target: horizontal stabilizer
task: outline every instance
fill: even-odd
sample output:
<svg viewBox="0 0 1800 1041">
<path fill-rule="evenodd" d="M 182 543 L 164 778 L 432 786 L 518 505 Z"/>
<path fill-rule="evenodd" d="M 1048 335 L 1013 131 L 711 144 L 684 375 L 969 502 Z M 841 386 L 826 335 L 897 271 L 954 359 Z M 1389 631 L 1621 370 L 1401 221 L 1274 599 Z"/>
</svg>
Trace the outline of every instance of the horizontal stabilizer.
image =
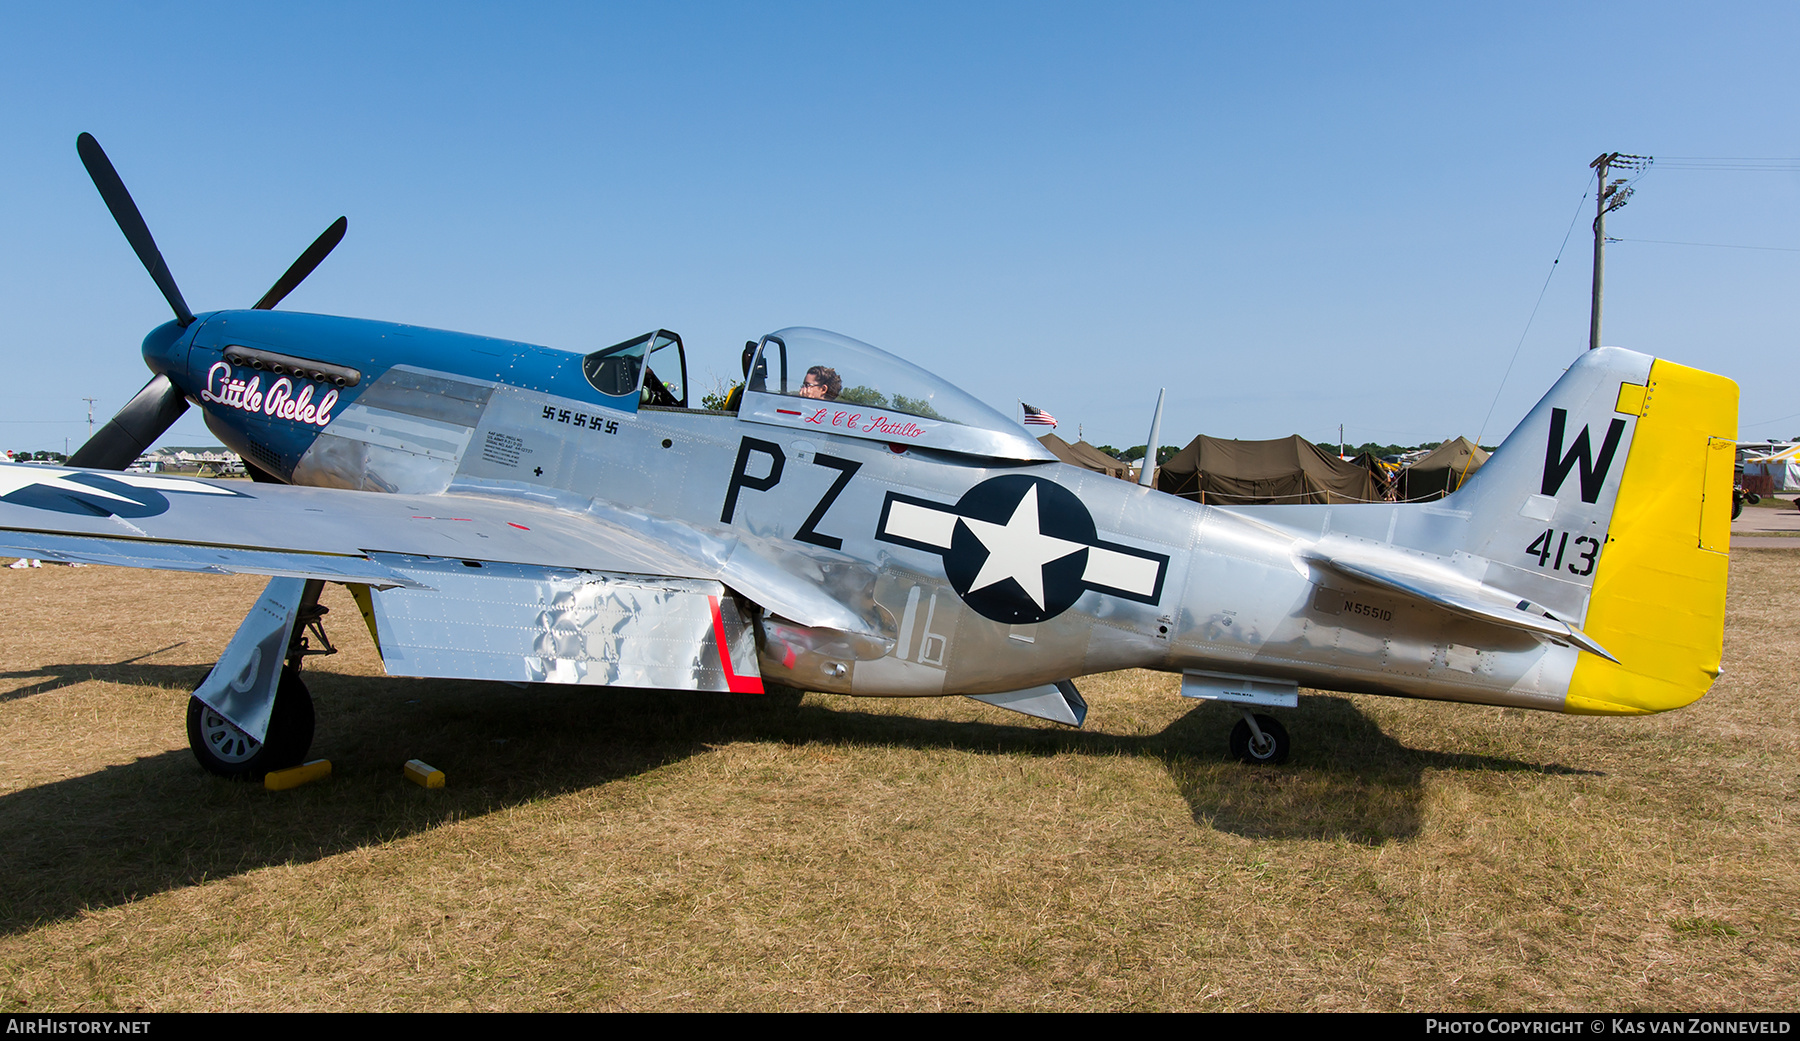
<svg viewBox="0 0 1800 1041">
<path fill-rule="evenodd" d="M 1353 580 L 1366 583 L 1459 615 L 1534 634 L 1588 651 L 1615 663 L 1618 659 L 1576 626 L 1533 607 L 1531 603 L 1488 586 L 1452 568 L 1417 555 L 1345 539 L 1326 538 L 1305 554 L 1306 561 Z"/>
</svg>

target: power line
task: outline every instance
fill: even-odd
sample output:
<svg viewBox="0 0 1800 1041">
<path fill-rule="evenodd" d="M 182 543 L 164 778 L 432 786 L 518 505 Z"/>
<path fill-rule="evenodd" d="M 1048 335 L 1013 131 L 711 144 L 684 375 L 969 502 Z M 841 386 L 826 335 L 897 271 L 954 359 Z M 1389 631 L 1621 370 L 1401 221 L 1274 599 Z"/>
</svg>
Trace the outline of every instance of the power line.
<svg viewBox="0 0 1800 1041">
<path fill-rule="evenodd" d="M 1480 428 L 1475 443 L 1479 445 L 1498 402 L 1505 383 L 1511 372 L 1545 296 L 1549 284 L 1554 275 L 1588 198 L 1588 192 L 1584 191 L 1573 215 L 1563 240 L 1541 287 L 1540 292 L 1497 388 L 1494 398 Z"/>
<path fill-rule="evenodd" d="M 1663 240 L 1608 238 L 1612 242 L 1663 244 L 1717 248 L 1725 248 L 1770 251 L 1800 252 L 1800 248 L 1725 244 Z"/>
<path fill-rule="evenodd" d="M 1720 157 L 1656 156 L 1655 161 L 1658 168 L 1734 172 L 1773 172 L 1800 171 L 1800 158 L 1770 157 Z"/>
<path fill-rule="evenodd" d="M 1772 425 L 1776 423 L 1783 422 L 1797 418 L 1800 418 L 1800 413 L 1796 413 L 1774 419 L 1745 424 L 1743 425 L 1748 428 L 1752 428 Z"/>
</svg>

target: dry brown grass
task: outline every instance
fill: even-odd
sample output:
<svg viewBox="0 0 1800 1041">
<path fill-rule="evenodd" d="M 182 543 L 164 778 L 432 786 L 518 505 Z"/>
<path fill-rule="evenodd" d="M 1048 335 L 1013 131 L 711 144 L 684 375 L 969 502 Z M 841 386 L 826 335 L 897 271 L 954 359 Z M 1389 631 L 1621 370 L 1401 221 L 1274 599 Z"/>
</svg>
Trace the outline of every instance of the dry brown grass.
<svg viewBox="0 0 1800 1041">
<path fill-rule="evenodd" d="M 203 775 L 184 747 L 183 703 L 260 588 L 260 581 L 86 569 L 0 570 L 0 1009 L 1063 1009 L 1790 1008 L 1800 1001 L 1793 665 L 1800 623 L 1794 552 L 1742 551 L 1734 558 L 1726 676 L 1696 707 L 1651 719 L 1611 721 L 1318 693 L 1284 716 L 1297 744 L 1290 767 L 1261 771 L 1224 760 L 1231 710 L 1179 700 L 1172 677 L 1130 672 L 1088 680 L 1089 728 L 1072 733 L 962 700 L 866 702 L 818 695 L 787 711 L 725 696 L 535 690 L 384 679 L 347 596 L 328 591 L 341 655 L 308 672 L 321 718 L 315 751 L 337 764 L 332 781 L 280 794 Z M 450 787 L 426 792 L 400 780 L 401 763 L 416 756 L 447 771 Z"/>
</svg>

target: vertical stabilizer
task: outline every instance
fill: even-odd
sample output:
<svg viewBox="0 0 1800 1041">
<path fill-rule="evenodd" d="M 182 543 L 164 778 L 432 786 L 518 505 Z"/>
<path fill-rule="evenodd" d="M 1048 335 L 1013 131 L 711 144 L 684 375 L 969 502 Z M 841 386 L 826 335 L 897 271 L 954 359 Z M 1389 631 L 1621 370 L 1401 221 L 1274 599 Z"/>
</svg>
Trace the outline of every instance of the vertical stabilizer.
<svg viewBox="0 0 1800 1041">
<path fill-rule="evenodd" d="M 1722 645 L 1738 392 L 1736 383 L 1716 375 L 1612 347 L 1585 352 L 1472 479 L 1441 505 L 1468 522 L 1467 552 L 1486 559 L 1483 584 L 1519 598 L 1521 609 L 1542 611 L 1576 625 L 1618 661 L 1582 652 L 1569 683 L 1565 711 L 1595 714 L 1641 714 L 1680 707 L 1700 697 L 1718 675 Z"/>
</svg>

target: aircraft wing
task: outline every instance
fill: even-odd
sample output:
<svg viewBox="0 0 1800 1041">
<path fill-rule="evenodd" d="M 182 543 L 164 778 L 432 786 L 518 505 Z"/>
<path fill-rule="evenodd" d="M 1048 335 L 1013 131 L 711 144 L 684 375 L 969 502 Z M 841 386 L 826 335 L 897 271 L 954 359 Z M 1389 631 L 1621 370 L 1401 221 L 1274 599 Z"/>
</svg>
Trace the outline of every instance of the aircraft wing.
<svg viewBox="0 0 1800 1041">
<path fill-rule="evenodd" d="M 589 572 L 723 583 L 768 611 L 803 625 L 881 639 L 881 634 L 804 572 L 804 562 L 770 560 L 735 536 L 604 503 L 559 503 L 468 493 L 420 496 L 0 463 L 0 552 L 59 561 L 198 572 L 245 573 L 365 584 L 386 589 L 441 590 L 448 584 L 441 562 L 471 562 L 454 586 L 467 591 L 476 564 L 518 565 L 506 574 Z"/>
</svg>

